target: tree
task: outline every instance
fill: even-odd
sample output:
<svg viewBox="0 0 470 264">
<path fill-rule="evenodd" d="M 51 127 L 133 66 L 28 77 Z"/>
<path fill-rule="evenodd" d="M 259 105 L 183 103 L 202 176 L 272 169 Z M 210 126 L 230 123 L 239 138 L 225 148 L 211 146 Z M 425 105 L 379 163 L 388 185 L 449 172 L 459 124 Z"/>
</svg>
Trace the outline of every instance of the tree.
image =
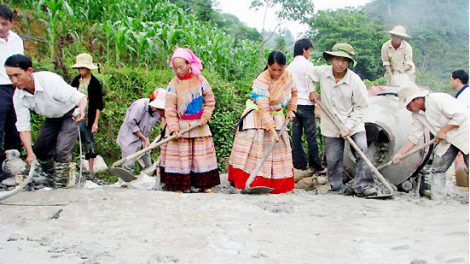
<svg viewBox="0 0 470 264">
<path fill-rule="evenodd" d="M 273 35 L 277 28 L 287 21 L 297 21 L 301 23 L 309 23 L 314 13 L 314 6 L 311 0 L 253 0 L 249 9 L 254 8 L 256 11 L 263 7 L 264 8 L 264 12 L 262 28 L 262 33 L 265 29 L 265 25 L 266 15 L 269 8 L 280 7 L 280 10 L 275 13 L 278 19 L 278 23 L 273 30 L 270 35 L 266 38 L 260 43 L 259 56 L 258 60 L 261 65 L 262 56 L 264 51 L 264 46 L 270 39 Z"/>
<path fill-rule="evenodd" d="M 308 36 L 314 40 L 314 54 L 321 56 L 323 51 L 331 49 L 335 43 L 344 42 L 351 44 L 354 48 L 356 53 L 355 58 L 358 62 L 354 70 L 364 79 L 374 80 L 383 75 L 384 71 L 381 59 L 381 47 L 388 37 L 382 26 L 371 21 L 363 12 L 349 8 L 335 11 L 328 10 L 319 12 L 314 18 Z"/>
</svg>

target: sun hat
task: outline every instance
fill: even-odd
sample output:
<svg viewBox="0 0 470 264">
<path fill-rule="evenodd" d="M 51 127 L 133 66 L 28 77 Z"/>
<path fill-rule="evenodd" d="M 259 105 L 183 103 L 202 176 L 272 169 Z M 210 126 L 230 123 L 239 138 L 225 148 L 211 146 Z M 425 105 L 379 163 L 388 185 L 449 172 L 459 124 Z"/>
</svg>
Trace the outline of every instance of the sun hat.
<svg viewBox="0 0 470 264">
<path fill-rule="evenodd" d="M 423 97 L 429 94 L 429 91 L 421 89 L 414 83 L 412 81 L 408 81 L 401 85 L 398 90 L 399 104 L 399 108 L 406 108 L 410 102 L 414 99 L 418 97 Z"/>
<path fill-rule="evenodd" d="M 165 109 L 165 103 L 166 95 L 167 91 L 165 89 L 161 88 L 157 88 L 152 94 L 152 95 L 155 94 L 155 99 L 151 101 L 149 105 L 158 109 Z"/>
<path fill-rule="evenodd" d="M 400 25 L 396 25 L 392 30 L 388 31 L 389 34 L 398 36 L 411 38 L 411 36 L 407 34 L 405 27 Z"/>
<path fill-rule="evenodd" d="M 93 65 L 93 61 L 92 56 L 86 53 L 80 53 L 80 54 L 76 56 L 76 64 L 70 67 L 73 68 L 86 68 L 91 70 L 99 68 L 94 64 Z"/>
<path fill-rule="evenodd" d="M 343 57 L 348 58 L 353 61 L 353 66 L 356 66 L 357 62 L 356 61 L 353 57 L 355 54 L 354 48 L 349 44 L 345 43 L 338 43 L 333 46 L 333 47 L 331 51 L 325 51 L 323 52 L 323 56 L 325 60 L 330 60 L 332 56 L 333 57 Z"/>
</svg>

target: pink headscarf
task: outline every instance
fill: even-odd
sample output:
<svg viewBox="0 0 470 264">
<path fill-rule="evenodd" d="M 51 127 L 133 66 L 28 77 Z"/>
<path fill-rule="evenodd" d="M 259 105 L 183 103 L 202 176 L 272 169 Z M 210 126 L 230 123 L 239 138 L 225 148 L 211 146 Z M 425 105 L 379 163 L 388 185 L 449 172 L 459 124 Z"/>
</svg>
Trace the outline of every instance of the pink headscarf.
<svg viewBox="0 0 470 264">
<path fill-rule="evenodd" d="M 200 72 L 203 67 L 202 66 L 200 58 L 197 57 L 190 49 L 184 48 L 177 48 L 174 52 L 171 58 L 170 65 L 170 67 L 173 67 L 173 59 L 176 58 L 181 58 L 189 62 L 190 66 L 191 72 L 199 77 L 200 77 Z"/>
</svg>

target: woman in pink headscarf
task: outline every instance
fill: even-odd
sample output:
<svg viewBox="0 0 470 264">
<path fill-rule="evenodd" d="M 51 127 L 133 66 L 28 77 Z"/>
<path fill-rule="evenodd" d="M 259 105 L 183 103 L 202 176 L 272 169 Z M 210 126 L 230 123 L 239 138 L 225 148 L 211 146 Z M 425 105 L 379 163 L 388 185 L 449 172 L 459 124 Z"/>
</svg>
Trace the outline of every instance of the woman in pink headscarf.
<svg viewBox="0 0 470 264">
<path fill-rule="evenodd" d="M 208 124 L 215 106 L 215 99 L 211 87 L 205 78 L 200 72 L 202 68 L 201 60 L 189 49 L 177 48 L 172 55 L 170 65 L 177 75 L 169 82 L 165 106 L 165 117 L 166 127 L 165 136 L 175 133 L 178 137 L 162 146 L 160 157 L 161 182 L 166 190 L 181 192 L 190 192 L 192 187 L 208 193 L 215 192 L 212 188 L 220 183 L 216 155 L 211 132 Z M 200 126 L 181 135 L 179 131 L 189 127 L 199 123 Z"/>
</svg>

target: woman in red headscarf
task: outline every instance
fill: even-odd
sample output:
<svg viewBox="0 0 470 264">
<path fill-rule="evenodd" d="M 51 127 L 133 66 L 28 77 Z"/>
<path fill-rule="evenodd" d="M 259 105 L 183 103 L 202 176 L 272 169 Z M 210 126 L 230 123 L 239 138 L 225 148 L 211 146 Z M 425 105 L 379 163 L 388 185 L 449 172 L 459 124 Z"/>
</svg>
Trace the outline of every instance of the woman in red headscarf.
<svg viewBox="0 0 470 264">
<path fill-rule="evenodd" d="M 190 192 L 192 187 L 208 193 L 215 192 L 212 188 L 220 183 L 216 155 L 211 132 L 208 124 L 215 106 L 215 99 L 210 85 L 200 72 L 202 68 L 201 60 L 189 49 L 177 48 L 172 55 L 170 66 L 174 68 L 176 75 L 168 85 L 165 108 L 166 129 L 165 136 L 175 133 L 177 138 L 162 145 L 160 159 L 161 182 L 166 190 L 182 192 Z M 199 123 L 200 126 L 183 134 L 179 131 Z"/>
</svg>

